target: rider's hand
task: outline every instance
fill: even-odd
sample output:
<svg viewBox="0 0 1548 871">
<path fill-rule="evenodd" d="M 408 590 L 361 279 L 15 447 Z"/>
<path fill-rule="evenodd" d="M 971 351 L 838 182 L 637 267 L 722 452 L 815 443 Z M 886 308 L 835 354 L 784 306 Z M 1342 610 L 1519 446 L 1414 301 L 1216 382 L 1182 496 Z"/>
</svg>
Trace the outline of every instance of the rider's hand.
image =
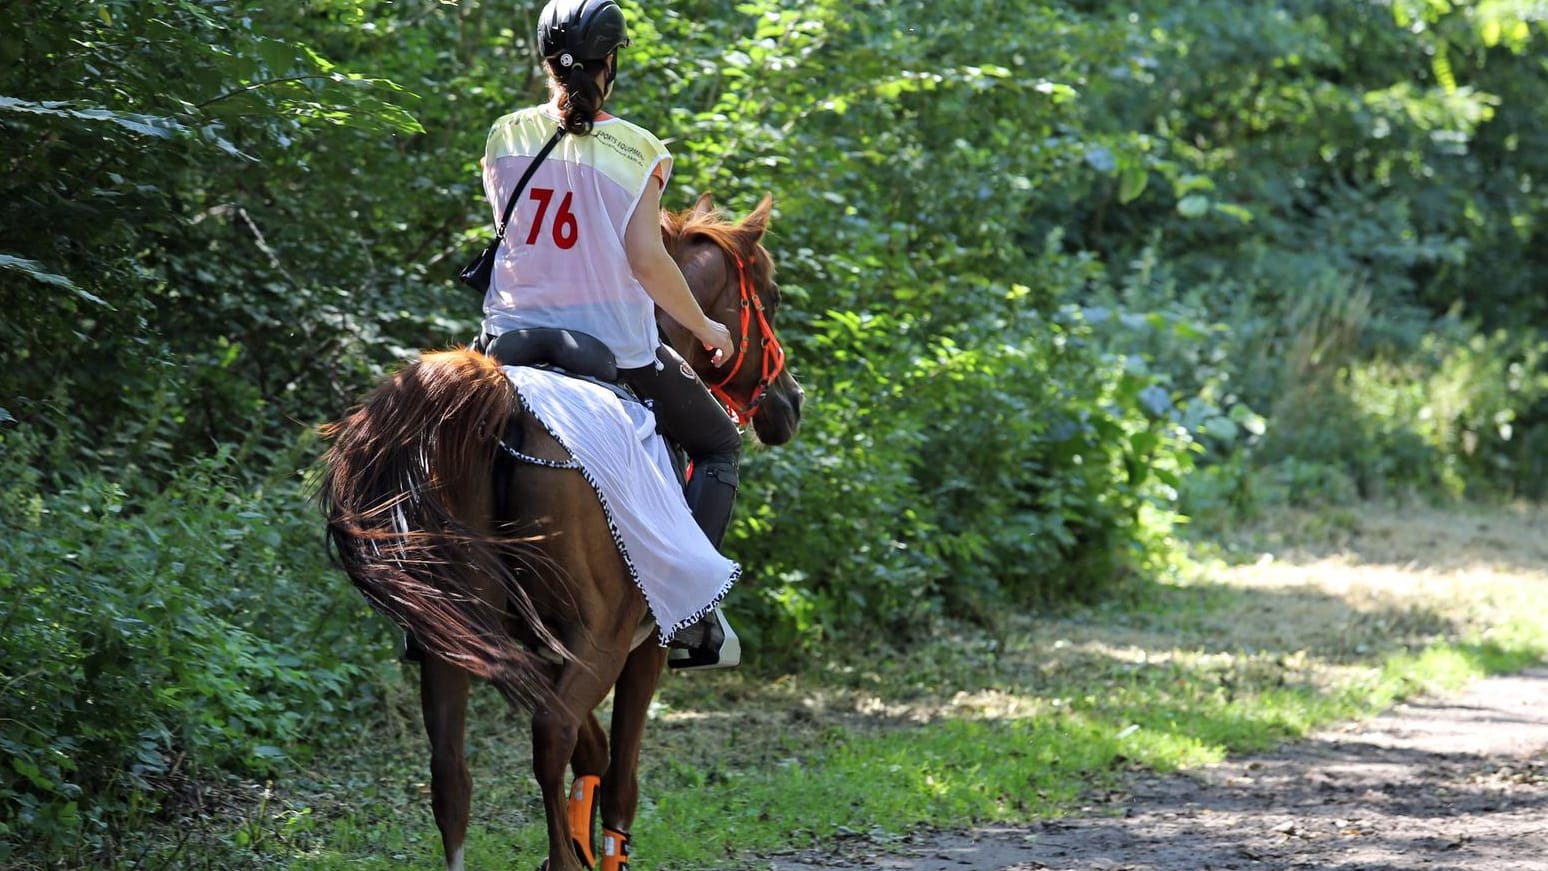
<svg viewBox="0 0 1548 871">
<path fill-rule="evenodd" d="M 722 366 L 731 359 L 733 348 L 732 339 L 728 329 L 720 323 L 706 319 L 704 328 L 697 335 L 707 351 L 712 352 L 711 363 L 717 367 Z"/>
</svg>

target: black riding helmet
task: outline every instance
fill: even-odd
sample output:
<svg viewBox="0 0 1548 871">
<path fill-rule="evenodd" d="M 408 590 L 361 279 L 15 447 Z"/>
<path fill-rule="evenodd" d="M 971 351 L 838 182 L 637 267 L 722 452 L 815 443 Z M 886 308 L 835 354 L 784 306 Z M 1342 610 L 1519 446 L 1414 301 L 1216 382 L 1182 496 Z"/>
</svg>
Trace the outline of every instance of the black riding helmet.
<svg viewBox="0 0 1548 871">
<path fill-rule="evenodd" d="M 566 68 L 563 56 L 569 54 L 572 61 L 591 61 L 603 59 L 616 49 L 629 44 L 624 14 L 615 0 L 550 0 L 540 15 L 537 30 L 539 48 L 545 58 L 556 60 Z"/>
</svg>

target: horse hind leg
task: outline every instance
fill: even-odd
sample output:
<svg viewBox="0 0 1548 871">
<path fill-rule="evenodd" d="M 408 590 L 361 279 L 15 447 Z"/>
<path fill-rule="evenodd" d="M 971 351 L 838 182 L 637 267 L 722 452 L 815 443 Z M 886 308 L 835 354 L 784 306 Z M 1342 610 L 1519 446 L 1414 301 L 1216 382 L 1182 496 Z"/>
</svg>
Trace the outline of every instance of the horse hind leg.
<svg viewBox="0 0 1548 871">
<path fill-rule="evenodd" d="M 471 796 L 471 778 L 465 758 L 466 712 L 470 686 L 470 674 L 430 653 L 425 656 L 421 668 L 421 700 L 423 716 L 431 751 L 431 792 L 434 817 L 441 833 L 446 867 L 450 871 L 464 871 L 464 850 Z"/>
<path fill-rule="evenodd" d="M 586 866 L 596 867 L 595 828 L 597 790 L 608 767 L 608 751 L 607 734 L 593 711 L 583 720 L 571 762 L 571 768 L 573 779 L 568 801 L 568 819 L 578 856 Z"/>
<path fill-rule="evenodd" d="M 563 666 L 556 684 L 554 700 L 543 705 L 533 714 L 533 770 L 542 792 L 549 837 L 548 871 L 584 871 L 585 867 L 577 856 L 569 819 L 568 794 L 564 787 L 566 770 L 580 745 L 583 724 L 591 720 L 591 713 L 611 689 L 626 654 L 609 655 L 605 650 L 593 648 L 597 655 L 582 658 L 587 664 L 569 662 Z"/>
<path fill-rule="evenodd" d="M 648 640 L 631 653 L 615 686 L 611 730 L 611 762 L 603 780 L 602 801 L 602 818 L 604 829 L 604 848 L 603 871 L 612 871 L 628 861 L 625 852 L 637 809 L 639 794 L 638 766 L 649 707 L 654 697 L 667 656 L 667 650 Z"/>
</svg>

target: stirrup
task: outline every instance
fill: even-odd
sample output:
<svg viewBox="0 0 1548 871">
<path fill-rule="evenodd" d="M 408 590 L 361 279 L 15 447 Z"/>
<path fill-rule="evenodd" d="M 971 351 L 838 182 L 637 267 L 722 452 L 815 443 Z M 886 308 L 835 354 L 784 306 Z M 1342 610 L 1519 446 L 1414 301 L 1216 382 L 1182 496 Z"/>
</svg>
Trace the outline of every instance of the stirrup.
<svg viewBox="0 0 1548 871">
<path fill-rule="evenodd" d="M 668 667 L 675 670 L 706 670 L 738 667 L 741 660 L 741 645 L 738 637 L 726 619 L 721 609 L 717 606 L 704 618 L 704 622 L 711 621 L 707 637 L 697 646 L 674 647 L 668 653 Z"/>
</svg>

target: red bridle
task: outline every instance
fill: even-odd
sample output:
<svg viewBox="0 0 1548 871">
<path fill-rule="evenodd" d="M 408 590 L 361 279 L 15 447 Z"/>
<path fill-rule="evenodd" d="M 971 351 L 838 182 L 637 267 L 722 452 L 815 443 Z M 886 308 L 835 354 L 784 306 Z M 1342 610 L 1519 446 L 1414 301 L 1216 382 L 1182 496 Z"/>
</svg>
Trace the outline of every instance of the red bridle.
<svg viewBox="0 0 1548 871">
<path fill-rule="evenodd" d="M 763 302 L 755 292 L 745 264 L 739 255 L 732 254 L 737 267 L 739 289 L 740 333 L 735 356 L 728 373 L 723 379 L 709 387 L 712 394 L 719 400 L 738 427 L 746 427 L 771 386 L 785 368 L 785 353 L 767 317 Z M 760 379 L 745 401 L 737 400 L 725 389 L 737 376 L 746 359 L 754 313 L 761 332 L 762 360 Z"/>
</svg>

